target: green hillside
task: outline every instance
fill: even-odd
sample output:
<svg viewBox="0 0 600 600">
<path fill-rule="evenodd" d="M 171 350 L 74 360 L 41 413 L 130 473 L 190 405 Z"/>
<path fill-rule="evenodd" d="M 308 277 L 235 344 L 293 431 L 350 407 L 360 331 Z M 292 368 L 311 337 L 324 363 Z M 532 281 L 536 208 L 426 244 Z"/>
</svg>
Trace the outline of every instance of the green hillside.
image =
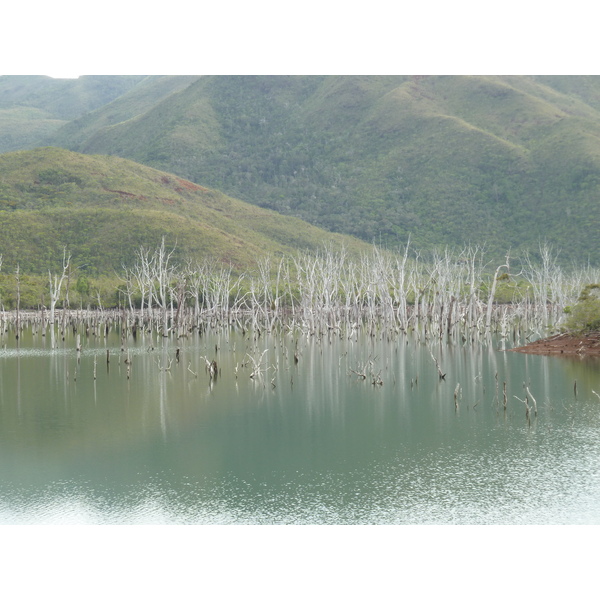
<svg viewBox="0 0 600 600">
<path fill-rule="evenodd" d="M 90 75 L 80 77 L 76 79 L 58 79 L 45 76 L 0 76 L 0 107 L 7 108 L 18 106 L 34 107 L 44 111 L 55 118 L 63 120 L 71 120 L 85 113 L 98 108 L 112 101 L 147 79 L 147 76 L 110 76 L 102 75 L 98 76 Z"/>
<path fill-rule="evenodd" d="M 52 136 L 53 145 L 74 147 L 80 144 L 86 143 L 89 137 L 94 135 L 99 129 L 108 128 L 115 124 L 123 123 L 147 111 L 172 94 L 185 88 L 199 78 L 196 76 L 155 76 L 144 78 L 133 87 L 95 110 L 87 111 L 79 117 L 66 124 Z"/>
<path fill-rule="evenodd" d="M 469 243 L 485 245 L 489 253 L 501 258 L 507 249 L 534 251 L 543 240 L 561 249 L 561 260 L 600 263 L 600 77 L 592 76 L 259 76 L 153 77 L 135 82 L 112 100 L 50 131 L 44 142 L 88 154 L 118 155 L 175 174 L 247 202 L 296 217 L 329 230 L 355 235 L 366 241 L 396 246 L 410 238 L 418 248 Z"/>
<path fill-rule="evenodd" d="M 44 76 L 0 76 L 0 152 L 34 148 L 43 144 L 46 139 L 72 120 L 111 102 L 137 85 L 151 78 L 140 76 L 84 76 L 77 79 L 55 79 Z"/>
<path fill-rule="evenodd" d="M 73 262 L 79 270 L 93 275 L 111 274 L 132 263 L 140 245 L 150 248 L 159 245 L 163 235 L 170 247 L 176 246 L 175 254 L 178 259 L 211 257 L 240 269 L 255 265 L 257 257 L 266 253 L 287 253 L 298 249 L 317 250 L 327 241 L 358 250 L 365 247 L 353 239 L 327 233 L 304 222 L 244 203 L 170 174 L 116 157 L 82 155 L 62 149 L 48 147 L 0 155 L 0 252 L 3 258 L 3 271 L 13 270 L 18 262 L 23 272 L 41 273 L 59 268 L 64 246 L 73 254 Z"/>
</svg>

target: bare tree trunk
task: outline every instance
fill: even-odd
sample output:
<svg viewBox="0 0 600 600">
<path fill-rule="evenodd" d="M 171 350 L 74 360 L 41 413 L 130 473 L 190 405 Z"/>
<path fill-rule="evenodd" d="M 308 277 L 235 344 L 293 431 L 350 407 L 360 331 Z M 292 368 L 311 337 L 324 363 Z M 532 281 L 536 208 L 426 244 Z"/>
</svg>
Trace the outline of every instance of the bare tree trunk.
<svg viewBox="0 0 600 600">
<path fill-rule="evenodd" d="M 63 269 L 60 278 L 54 273 L 54 278 L 49 271 L 50 301 L 50 324 L 53 325 L 55 321 L 55 308 L 60 296 L 62 285 L 69 269 L 71 254 L 67 256 L 66 247 L 63 250 Z"/>
<path fill-rule="evenodd" d="M 16 280 L 16 336 L 19 340 L 20 332 L 20 299 L 21 301 L 20 294 L 20 267 L 18 263 L 15 274 Z M 0 264 L 1 262 L 1 256 L 0 258 Z"/>
<path fill-rule="evenodd" d="M 173 254 L 174 248 L 168 253 L 165 248 L 165 240 L 163 236 L 160 247 L 155 250 L 152 262 L 153 270 L 152 274 L 153 278 L 156 282 L 157 292 L 157 300 L 160 308 L 162 319 L 162 335 L 167 337 L 169 332 L 168 321 L 169 291 L 169 287 L 170 281 L 175 274 L 175 269 L 169 264 Z"/>
<path fill-rule="evenodd" d="M 497 283 L 499 275 L 501 269 L 505 268 L 507 270 L 507 274 L 510 270 L 509 261 L 509 255 L 507 255 L 505 264 L 498 266 L 493 277 L 490 293 L 488 300 L 486 315 L 486 329 L 489 333 L 491 326 L 491 321 L 494 299 L 496 291 Z"/>
</svg>

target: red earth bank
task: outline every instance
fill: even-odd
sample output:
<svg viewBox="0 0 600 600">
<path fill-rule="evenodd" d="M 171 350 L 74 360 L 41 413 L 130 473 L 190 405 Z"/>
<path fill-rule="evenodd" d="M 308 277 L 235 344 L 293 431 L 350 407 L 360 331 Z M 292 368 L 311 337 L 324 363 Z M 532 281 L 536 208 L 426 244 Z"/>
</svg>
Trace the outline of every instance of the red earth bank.
<svg viewBox="0 0 600 600">
<path fill-rule="evenodd" d="M 591 356 L 600 356 L 600 331 L 583 336 L 576 336 L 564 333 L 541 339 L 521 347 L 512 349 L 513 351 L 531 354 L 546 355 L 568 355 Z"/>
</svg>

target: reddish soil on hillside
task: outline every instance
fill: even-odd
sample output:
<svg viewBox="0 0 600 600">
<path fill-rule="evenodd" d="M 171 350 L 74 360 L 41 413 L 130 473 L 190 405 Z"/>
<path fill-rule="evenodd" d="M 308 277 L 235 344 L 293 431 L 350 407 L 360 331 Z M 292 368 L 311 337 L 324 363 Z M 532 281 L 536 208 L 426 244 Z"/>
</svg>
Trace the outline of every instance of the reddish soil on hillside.
<svg viewBox="0 0 600 600">
<path fill-rule="evenodd" d="M 514 348 L 513 351 L 532 354 L 545 355 L 559 355 L 600 356 L 600 331 L 586 336 L 575 336 L 564 333 L 541 339 L 521 347 Z"/>
</svg>

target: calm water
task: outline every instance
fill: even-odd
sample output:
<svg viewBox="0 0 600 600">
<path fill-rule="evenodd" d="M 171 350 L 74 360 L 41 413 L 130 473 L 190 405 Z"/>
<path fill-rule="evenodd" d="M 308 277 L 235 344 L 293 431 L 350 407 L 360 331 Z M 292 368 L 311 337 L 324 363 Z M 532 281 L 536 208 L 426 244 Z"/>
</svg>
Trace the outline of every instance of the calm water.
<svg viewBox="0 0 600 600">
<path fill-rule="evenodd" d="M 78 358 L 72 336 L 52 347 L 49 338 L 26 331 L 18 345 L 13 335 L 4 333 L 0 353 L 0 524 L 600 524 L 600 397 L 600 371 L 598 361 L 540 357 L 497 351 L 494 345 L 471 347 L 418 343 L 404 338 L 390 342 L 322 340 L 287 334 L 254 338 L 235 333 L 208 334 L 177 341 L 152 338 L 129 339 L 124 350 L 117 333 L 107 339 L 82 338 L 83 350 Z M 526 418 L 524 382 L 537 401 L 537 417 Z M 211 383 L 203 357 L 217 360 L 222 375 Z M 357 376 L 371 360 L 370 371 L 384 383 L 378 386 Z M 265 374 L 252 380 L 253 360 L 261 360 Z M 430 349 L 448 375 L 440 382 Z M 508 409 L 503 409 L 503 382 L 507 383 Z M 458 410 L 453 398 L 458 383 Z"/>
</svg>

